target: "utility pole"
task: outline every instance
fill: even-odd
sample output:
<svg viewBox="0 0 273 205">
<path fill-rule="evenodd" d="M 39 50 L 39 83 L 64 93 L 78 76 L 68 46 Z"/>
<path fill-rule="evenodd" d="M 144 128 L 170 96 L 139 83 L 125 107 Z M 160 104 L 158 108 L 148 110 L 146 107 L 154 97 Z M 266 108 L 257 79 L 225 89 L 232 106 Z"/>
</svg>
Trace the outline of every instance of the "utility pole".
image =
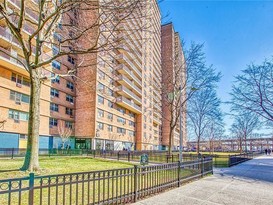
<svg viewBox="0 0 273 205">
<path fill-rule="evenodd" d="M 182 162 L 183 158 L 182 156 L 183 152 L 182 154 L 183 144 L 183 140 L 182 125 L 182 88 L 180 87 L 180 110 L 179 114 L 181 115 L 179 117 L 180 121 L 179 119 L 180 123 L 180 129 L 179 127 L 180 131 L 179 129 L 180 134 L 180 138 L 179 153 L 179 161 Z"/>
</svg>

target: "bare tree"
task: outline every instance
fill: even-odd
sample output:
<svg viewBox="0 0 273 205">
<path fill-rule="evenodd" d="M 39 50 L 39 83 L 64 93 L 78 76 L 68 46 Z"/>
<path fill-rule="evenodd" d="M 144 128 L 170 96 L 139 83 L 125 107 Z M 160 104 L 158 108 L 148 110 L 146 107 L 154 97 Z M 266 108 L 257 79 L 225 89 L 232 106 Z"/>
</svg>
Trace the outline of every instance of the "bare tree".
<svg viewBox="0 0 273 205">
<path fill-rule="evenodd" d="M 207 67 L 205 59 L 205 54 L 203 51 L 203 44 L 191 43 L 189 49 L 185 50 L 184 54 L 184 58 L 177 60 L 178 56 L 171 60 L 178 63 L 178 65 L 174 72 L 163 72 L 162 97 L 163 102 L 162 106 L 163 111 L 164 113 L 164 109 L 171 114 L 168 116 L 162 116 L 169 124 L 170 129 L 168 133 L 169 137 L 169 153 L 171 153 L 171 149 L 173 145 L 174 135 L 175 129 L 178 129 L 179 120 L 180 114 L 187 113 L 187 102 L 194 96 L 196 92 L 210 86 L 211 82 L 218 81 L 220 77 L 220 74 L 215 74 L 215 70 L 211 66 Z"/>
<path fill-rule="evenodd" d="M 197 151 L 199 154 L 200 150 L 200 144 L 201 138 L 205 138 L 205 135 L 211 127 L 213 123 L 213 121 L 217 122 L 217 123 L 221 121 L 220 99 L 217 96 L 215 88 L 213 85 L 214 84 L 220 79 L 220 74 L 217 74 L 217 78 L 216 76 L 214 83 L 213 81 L 211 82 L 211 86 L 207 88 L 201 89 L 189 100 L 188 105 L 189 126 L 190 130 L 194 133 L 197 143 Z M 216 75 L 213 73 L 211 73 L 211 75 Z"/>
<path fill-rule="evenodd" d="M 205 138 L 208 142 L 209 148 L 210 153 L 214 154 L 215 147 L 216 145 L 221 146 L 221 140 L 223 139 L 224 135 L 224 126 L 223 119 L 221 115 L 223 114 L 219 113 L 217 115 L 218 117 L 211 119 L 211 121 L 209 123 L 205 132 Z"/>
<path fill-rule="evenodd" d="M 243 109 L 253 112 L 260 116 L 264 119 L 273 122 L 273 59 L 270 60 L 266 60 L 260 65 L 251 64 L 244 70 L 242 70 L 242 74 L 237 76 L 231 93 L 232 99 L 233 110 L 236 111 Z"/>
<path fill-rule="evenodd" d="M 58 132 L 62 142 L 62 149 L 66 148 L 65 147 L 65 143 L 68 141 L 71 136 L 73 130 L 72 129 L 72 128 L 66 125 L 65 121 L 60 121 L 58 124 Z"/>
<path fill-rule="evenodd" d="M 106 1 L 88 0 L 58 0 L 48 1 L 44 0 L 36 1 L 30 1 L 18 0 L 14 2 L 20 9 L 17 10 L 10 8 L 9 1 L 3 0 L 0 5 L 0 18 L 5 24 L 13 40 L 20 45 L 22 53 L 22 58 L 15 56 L 7 49 L 1 48 L 0 51 L 24 67 L 29 74 L 30 78 L 30 99 L 28 129 L 28 137 L 27 150 L 22 170 L 34 171 L 39 169 L 38 152 L 38 142 L 40 122 L 40 100 L 41 86 L 49 77 L 50 71 L 55 77 L 59 74 L 53 72 L 49 67 L 54 60 L 60 61 L 64 58 L 69 58 L 72 66 L 67 66 L 67 73 L 63 75 L 77 77 L 77 73 L 98 63 L 93 55 L 100 52 L 111 51 L 116 47 L 119 40 L 118 33 L 124 28 L 120 26 L 125 18 L 136 18 L 132 13 L 137 10 L 141 14 L 142 0 L 125 0 L 121 1 L 110 0 Z M 95 86 L 90 83 L 90 86 Z"/>
<path fill-rule="evenodd" d="M 244 146 L 244 151 L 247 152 L 247 144 L 246 140 L 252 135 L 254 130 L 259 128 L 260 127 L 259 122 L 259 120 L 256 114 L 249 111 L 243 111 L 245 112 L 241 112 L 234 116 L 234 121 L 232 125 L 230 130 L 235 136 L 237 138 L 239 150 L 241 154 L 243 151 L 243 144 Z"/>
</svg>

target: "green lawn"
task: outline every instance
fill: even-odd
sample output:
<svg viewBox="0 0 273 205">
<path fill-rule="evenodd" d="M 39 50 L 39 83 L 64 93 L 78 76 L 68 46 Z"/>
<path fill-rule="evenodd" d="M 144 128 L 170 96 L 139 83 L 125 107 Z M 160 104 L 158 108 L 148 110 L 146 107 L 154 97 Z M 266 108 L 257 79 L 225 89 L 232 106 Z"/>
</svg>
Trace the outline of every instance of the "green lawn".
<svg viewBox="0 0 273 205">
<path fill-rule="evenodd" d="M 41 170 L 35 175 L 46 175 L 59 174 L 79 172 L 85 172 L 99 170 L 105 170 L 110 169 L 123 168 L 132 167 L 133 165 L 129 163 L 99 159 L 95 159 L 88 157 L 40 157 L 40 164 Z M 24 177 L 30 174 L 27 172 L 19 171 L 19 169 L 23 163 L 23 158 L 11 159 L 0 159 L 0 179 L 13 178 Z"/>
<path fill-rule="evenodd" d="M 34 194 L 34 200 L 35 204 L 48 204 L 49 200 L 53 204 L 78 204 L 87 204 L 95 202 L 105 198 L 106 199 L 110 198 L 114 199 L 120 196 L 127 194 L 132 193 L 134 189 L 134 175 L 130 174 L 134 171 L 132 169 L 124 170 L 108 171 L 101 175 L 95 174 L 91 174 L 79 175 L 79 177 L 84 177 L 85 181 L 77 183 L 62 185 L 62 182 L 79 180 L 74 176 L 69 176 L 62 181 L 62 177 L 58 187 L 52 186 L 51 188 L 35 189 Z M 40 160 L 41 171 L 35 175 L 47 175 L 80 172 L 85 172 L 99 170 L 106 170 L 120 168 L 129 168 L 133 166 L 132 164 L 128 163 L 113 161 L 109 161 L 101 159 L 95 159 L 88 157 L 42 157 Z M 177 170 L 169 169 L 164 169 L 153 171 L 149 168 L 144 168 L 143 174 L 137 174 L 138 188 L 140 190 L 145 190 L 149 187 L 154 187 L 155 192 L 163 188 L 158 187 L 157 184 L 163 184 L 177 180 Z M 0 170 L 12 170 L 19 169 L 23 162 L 23 159 L 0 159 Z M 8 171 L 4 172 L 0 172 L 0 179 L 9 178 L 15 178 L 27 176 L 30 173 L 18 171 Z M 185 178 L 196 174 L 201 171 L 193 169 L 191 166 L 180 171 L 180 177 Z M 18 192 L 11 193 L 11 204 L 18 204 L 19 198 Z M 28 203 L 28 191 L 23 191 L 21 197 L 23 205 Z M 0 195 L 0 204 L 7 204 L 8 198 L 8 194 Z M 23 187 L 28 187 L 28 179 L 21 183 Z M 38 179 L 34 181 L 35 186 L 39 186 L 40 180 Z M 43 181 L 44 186 L 48 183 L 48 179 L 46 176 Z M 56 183 L 56 177 L 50 178 L 52 184 Z M 95 180 L 95 178 L 101 178 L 101 180 Z M 7 186 L 2 184 L 3 187 Z M 80 180 L 84 178 L 79 178 Z M 14 184 L 15 186 L 19 184 Z"/>
</svg>

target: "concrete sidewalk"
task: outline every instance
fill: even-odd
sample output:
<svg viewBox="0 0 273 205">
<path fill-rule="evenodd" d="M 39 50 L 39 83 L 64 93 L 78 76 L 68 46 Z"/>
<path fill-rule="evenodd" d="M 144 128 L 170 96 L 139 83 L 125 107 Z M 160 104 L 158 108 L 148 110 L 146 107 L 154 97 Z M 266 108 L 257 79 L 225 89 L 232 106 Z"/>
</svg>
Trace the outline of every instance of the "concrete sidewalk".
<svg viewBox="0 0 273 205">
<path fill-rule="evenodd" d="M 273 156 L 262 156 L 230 168 L 216 169 L 214 171 L 214 175 L 191 183 L 176 189 L 171 190 L 139 202 L 135 203 L 137 205 L 149 205 L 172 204 L 194 205 L 198 204 L 207 205 L 219 204 L 242 205 L 248 205 L 271 204 L 273 203 Z"/>
</svg>

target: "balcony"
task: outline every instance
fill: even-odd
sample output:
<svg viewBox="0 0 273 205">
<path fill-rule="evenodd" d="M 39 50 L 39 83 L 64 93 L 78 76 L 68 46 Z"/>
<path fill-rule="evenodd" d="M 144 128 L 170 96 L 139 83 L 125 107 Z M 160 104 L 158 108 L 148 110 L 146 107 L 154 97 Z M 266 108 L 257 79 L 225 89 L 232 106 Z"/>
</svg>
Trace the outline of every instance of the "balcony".
<svg viewBox="0 0 273 205">
<path fill-rule="evenodd" d="M 162 124 L 161 120 L 157 117 L 153 116 L 153 122 L 158 125 Z"/>
<path fill-rule="evenodd" d="M 133 82 L 129 80 L 126 76 L 120 75 L 119 75 L 117 80 L 120 84 L 129 86 L 129 87 L 135 91 L 140 95 L 142 95 L 141 89 L 139 89 L 136 85 L 135 86 Z"/>
<path fill-rule="evenodd" d="M 158 103 L 161 103 L 161 99 L 156 95 L 153 95 L 154 101 Z"/>
<path fill-rule="evenodd" d="M 140 35 L 138 30 L 130 28 L 130 30 L 127 26 L 128 24 L 126 26 L 126 23 L 122 23 L 124 24 L 121 24 L 121 28 L 122 26 L 124 30 L 128 35 L 126 36 L 129 36 L 132 40 L 132 36 L 136 45 L 137 43 L 140 49 L 141 47 L 141 35 Z"/>
<path fill-rule="evenodd" d="M 120 52 L 125 55 L 129 58 L 130 62 L 132 62 L 136 65 L 139 70 L 142 70 L 142 64 L 141 64 L 142 62 L 136 58 L 135 53 L 129 49 L 128 48 L 128 47 L 123 44 L 124 45 L 120 45 L 119 47 L 120 49 L 121 47 Z"/>
<path fill-rule="evenodd" d="M 157 109 L 159 111 L 161 111 L 161 107 L 157 104 L 159 103 L 155 103 L 153 107 Z"/>
<path fill-rule="evenodd" d="M 140 104 L 142 104 L 141 98 L 139 97 L 130 90 L 124 86 L 120 85 L 122 86 L 119 86 L 116 88 L 118 93 L 121 95 L 125 95 L 127 97 L 131 98 L 135 101 Z"/>
<path fill-rule="evenodd" d="M 139 49 L 141 48 L 140 44 L 139 44 L 129 36 L 128 36 L 123 33 L 121 34 L 119 34 L 118 39 L 124 40 L 120 42 L 122 42 L 126 44 L 127 46 L 125 47 L 130 47 L 130 49 L 127 48 L 127 50 L 129 50 L 133 51 L 133 52 L 138 58 L 140 62 L 142 61 L 142 57 L 141 52 Z"/>
<path fill-rule="evenodd" d="M 20 52 L 22 55 L 22 48 L 17 39 L 9 32 L 8 28 L 4 27 L 1 27 L 0 25 L 0 43 L 2 47 L 10 47 L 10 44 L 12 44 L 16 46 L 17 48 L 17 52 Z M 36 51 L 36 47 L 34 46 L 32 46 L 32 53 L 33 55 Z"/>
<path fill-rule="evenodd" d="M 18 60 L 25 64 L 27 62 L 22 57 L 18 56 L 14 56 L 15 58 L 10 57 L 9 55 L 11 55 L 12 57 L 11 51 L 5 49 L 0 47 L 0 50 L 4 51 L 6 53 L 4 53 L 0 51 L 0 64 L 5 67 L 9 68 L 20 73 L 22 73 L 26 75 L 28 75 L 28 73 L 23 66 Z"/>
<path fill-rule="evenodd" d="M 0 38 L 5 40 L 5 42 L 1 42 L 1 46 L 8 47 L 10 44 L 11 43 L 16 46 L 20 48 L 21 47 L 17 39 L 14 37 L 13 36 L 9 31 L 8 28 L 2 27 L 0 25 Z"/>
<path fill-rule="evenodd" d="M 117 104 L 121 105 L 122 106 L 135 113 L 140 114 L 141 112 L 141 107 L 137 105 L 132 101 L 131 101 L 123 96 L 121 96 L 117 98 Z"/>
<path fill-rule="evenodd" d="M 161 94 L 155 89 L 153 89 L 153 92 L 159 97 L 161 97 Z"/>
<path fill-rule="evenodd" d="M 123 54 L 119 54 L 121 55 L 118 55 L 116 60 L 120 62 L 121 63 L 125 63 L 128 67 L 132 68 L 133 71 L 141 78 L 142 78 L 141 72 L 137 69 L 135 65 Z"/>
<path fill-rule="evenodd" d="M 119 35 L 119 38 L 127 38 L 129 37 L 131 41 L 135 44 L 136 47 L 139 51 L 140 52 L 142 51 L 140 50 L 142 47 L 140 41 L 139 43 L 139 39 L 137 42 L 137 38 L 141 38 L 140 36 L 136 38 L 134 38 L 132 32 L 130 32 L 130 30 L 127 26 L 126 24 L 122 24 L 122 26 L 124 30 L 125 32 L 123 33 Z M 125 33 L 126 32 L 127 35 L 125 35 Z"/>
<path fill-rule="evenodd" d="M 38 21 L 38 15 L 30 9 L 29 8 L 25 8 L 26 13 L 31 19 L 32 20 L 34 19 L 37 23 Z M 20 10 L 21 6 L 21 1 L 19 0 L 8 0 L 10 3 L 18 9 Z"/>
<path fill-rule="evenodd" d="M 135 83 L 136 82 L 139 86 L 140 87 L 142 87 L 142 84 L 140 80 L 134 75 L 133 71 L 132 71 L 125 66 L 124 64 L 120 64 L 120 65 L 116 67 L 116 69 L 119 73 L 127 75 L 127 76 L 130 80 L 133 79 Z"/>
</svg>

